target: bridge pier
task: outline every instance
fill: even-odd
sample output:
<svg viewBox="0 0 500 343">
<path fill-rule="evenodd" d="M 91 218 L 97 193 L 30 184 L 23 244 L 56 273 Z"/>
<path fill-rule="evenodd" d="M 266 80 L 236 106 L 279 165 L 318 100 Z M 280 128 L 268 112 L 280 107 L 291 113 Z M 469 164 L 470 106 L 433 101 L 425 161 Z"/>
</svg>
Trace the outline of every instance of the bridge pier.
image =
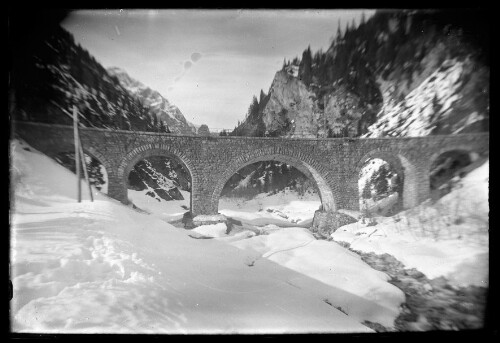
<svg viewBox="0 0 500 343">
<path fill-rule="evenodd" d="M 332 232 L 336 230 L 339 226 L 338 225 L 338 221 L 335 212 L 330 212 L 319 210 L 315 211 L 312 226 L 312 231 L 320 233 L 326 233 L 330 231 Z"/>
<path fill-rule="evenodd" d="M 312 231 L 318 233 L 323 236 L 327 236 L 336 231 L 340 227 L 351 223 L 356 222 L 356 219 L 348 215 L 339 212 L 329 211 L 317 210 L 314 215 L 312 227 Z"/>
<path fill-rule="evenodd" d="M 127 193 L 127 185 L 124 184 L 122 179 L 117 176 L 113 171 L 108 172 L 108 190 L 107 195 L 112 198 L 117 200 L 125 204 L 129 204 Z"/>
</svg>

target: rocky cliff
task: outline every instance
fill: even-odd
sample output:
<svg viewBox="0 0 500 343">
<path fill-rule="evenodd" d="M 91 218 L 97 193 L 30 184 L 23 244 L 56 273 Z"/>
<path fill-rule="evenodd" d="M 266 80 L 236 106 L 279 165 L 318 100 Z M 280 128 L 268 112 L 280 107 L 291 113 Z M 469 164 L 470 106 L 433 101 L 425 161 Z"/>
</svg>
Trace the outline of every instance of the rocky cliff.
<svg viewBox="0 0 500 343">
<path fill-rule="evenodd" d="M 467 132 L 487 131 L 489 118 L 489 29 L 484 12 L 471 10 L 467 12 L 463 11 L 378 11 L 373 17 L 357 26 L 347 26 L 344 32 L 339 31 L 326 52 L 318 51 L 313 54 L 309 48 L 304 51 L 301 59 L 296 58 L 291 62 L 285 60 L 282 70 L 277 71 L 267 96 L 258 103 L 259 110 L 248 114 L 247 119 L 231 133 L 237 135 L 269 135 L 319 137 L 392 136 L 417 136 L 431 134 L 448 134 Z"/>
</svg>

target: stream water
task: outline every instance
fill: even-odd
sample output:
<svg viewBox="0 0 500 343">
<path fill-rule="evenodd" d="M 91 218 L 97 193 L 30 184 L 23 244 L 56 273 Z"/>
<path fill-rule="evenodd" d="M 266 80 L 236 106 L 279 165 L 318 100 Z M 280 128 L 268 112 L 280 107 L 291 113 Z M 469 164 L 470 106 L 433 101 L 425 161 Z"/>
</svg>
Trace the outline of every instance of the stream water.
<svg viewBox="0 0 500 343">
<path fill-rule="evenodd" d="M 444 277 L 430 279 L 416 269 L 405 269 L 404 265 L 391 255 L 387 254 L 380 255 L 348 249 L 361 256 L 362 260 L 373 268 L 386 273 L 392 278 L 388 281 L 405 292 L 406 301 L 402 306 L 402 310 L 395 322 L 395 331 L 416 331 L 484 329 L 488 288 L 475 286 L 463 287 L 455 287 Z M 391 331 L 376 323 L 364 323 L 379 332 Z"/>
<path fill-rule="evenodd" d="M 415 269 L 408 269 L 392 255 L 386 254 L 379 255 L 355 250 L 343 242 L 334 242 L 331 238 L 314 233 L 315 238 L 331 241 L 335 244 L 339 244 L 359 255 L 365 263 L 374 269 L 384 272 L 390 276 L 389 282 L 403 291 L 406 297 L 406 301 L 402 306 L 400 314 L 395 321 L 395 329 L 389 329 L 377 323 L 366 322 L 362 323 L 378 332 L 397 331 L 423 331 L 446 330 L 464 330 L 484 328 L 488 292 L 488 288 L 475 286 L 463 287 L 456 287 L 443 277 L 432 279 L 427 278 L 424 274 Z M 228 219 L 229 232 L 232 228 L 249 229 L 257 235 L 262 234 L 263 225 L 243 225 L 240 220 Z M 303 225 L 282 223 L 274 223 L 278 227 L 290 226 L 303 226 Z"/>
</svg>

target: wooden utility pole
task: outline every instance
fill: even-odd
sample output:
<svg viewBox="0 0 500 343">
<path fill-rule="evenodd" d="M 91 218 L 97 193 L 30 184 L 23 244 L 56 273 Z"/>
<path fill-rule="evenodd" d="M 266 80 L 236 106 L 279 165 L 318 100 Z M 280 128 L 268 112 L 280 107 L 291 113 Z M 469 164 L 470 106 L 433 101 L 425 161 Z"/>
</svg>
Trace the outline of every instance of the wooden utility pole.
<svg viewBox="0 0 500 343">
<path fill-rule="evenodd" d="M 92 190 L 90 182 L 88 175 L 86 162 L 85 160 L 85 156 L 83 150 L 82 143 L 79 131 L 78 132 L 78 136 L 80 159 L 81 157 L 82 167 L 84 172 L 84 176 L 86 181 L 88 185 L 91 200 L 93 203 L 93 197 Z"/>
<path fill-rule="evenodd" d="M 74 131 L 75 153 L 76 174 L 77 176 L 77 184 L 78 202 L 81 202 L 81 190 L 80 169 L 80 154 L 78 129 L 78 114 L 77 109 L 75 104 L 73 107 L 73 115 Z"/>
</svg>

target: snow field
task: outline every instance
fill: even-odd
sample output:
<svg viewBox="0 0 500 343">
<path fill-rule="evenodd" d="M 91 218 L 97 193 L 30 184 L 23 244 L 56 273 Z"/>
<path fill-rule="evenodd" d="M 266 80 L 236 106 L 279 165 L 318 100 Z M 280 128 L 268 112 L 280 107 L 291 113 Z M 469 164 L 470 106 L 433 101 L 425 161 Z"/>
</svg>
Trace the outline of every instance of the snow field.
<svg viewBox="0 0 500 343">
<path fill-rule="evenodd" d="M 189 211 L 185 209 L 190 207 L 190 193 L 182 190 L 180 190 L 184 200 L 159 201 L 146 194 L 150 189 L 149 188 L 141 191 L 128 190 L 128 198 L 139 208 L 149 213 L 153 213 L 161 219 L 169 222 L 181 219 L 186 211 Z"/>
<path fill-rule="evenodd" d="M 257 236 L 252 231 L 244 231 L 229 235 L 225 234 L 226 225 L 222 224 L 198 226 L 194 231 L 204 236 L 219 239 L 248 252 L 252 258 L 247 263 L 252 266 L 260 262 L 262 258 L 270 260 L 315 280 L 321 281 L 323 285 L 318 291 L 322 293 L 325 302 L 329 303 L 360 322 L 367 321 L 376 322 L 388 327 L 392 327 L 394 320 L 399 314 L 399 306 L 406 300 L 403 292 L 396 287 L 387 282 L 389 278 L 387 274 L 374 270 L 361 260 L 358 255 L 333 242 L 321 241 L 316 239 L 306 228 L 281 228 L 271 224 L 261 228 L 261 234 Z M 298 280 L 294 280 L 294 285 L 300 285 L 305 288 L 309 287 L 309 278 L 305 284 Z"/>
<path fill-rule="evenodd" d="M 355 254 L 332 241 L 318 241 L 306 228 L 296 227 L 308 222 L 321 203 L 310 194 L 299 200 L 293 192 L 263 195 L 249 201 L 221 198 L 220 213 L 243 222 L 228 233 L 226 224 L 200 226 L 190 231 L 173 227 L 164 221 L 181 218 L 189 201 L 189 193 L 183 193 L 184 201 L 160 202 L 140 192 L 128 191 L 136 206 L 151 213 L 145 216 L 95 191 L 95 202 L 89 202 L 84 182 L 82 188 L 85 201 L 76 203 L 76 176 L 41 154 L 23 150 L 24 144 L 14 140 L 12 148 L 13 205 L 11 209 L 11 254 L 14 297 L 11 306 L 12 330 L 23 332 L 218 333 L 362 332 L 371 330 L 359 323 L 369 321 L 392 327 L 405 294 L 389 283 L 387 275 L 372 269 Z M 332 235 L 335 241 L 349 242 L 352 249 L 392 254 L 408 268 L 416 268 L 431 278 L 444 275 L 457 285 L 488 286 L 488 231 L 480 228 L 488 217 L 488 188 L 489 162 L 464 177 L 459 188 L 433 204 L 426 204 L 393 217 L 377 217 L 377 226 L 366 226 L 359 222 L 342 227 Z M 425 217 L 428 223 L 439 218 L 442 222 L 439 230 L 422 231 Z M 458 210 L 462 221 L 454 222 Z M 342 210 L 355 216 L 360 213 Z"/>
<path fill-rule="evenodd" d="M 228 198 L 224 197 L 219 200 L 219 212 L 227 216 L 246 223 L 258 226 L 270 224 L 287 227 L 294 226 L 308 227 L 312 222 L 315 211 L 319 209 L 321 202 L 317 194 L 306 193 L 305 195 L 300 197 L 296 192 L 288 190 L 271 195 L 263 193 L 249 200 L 238 198 Z"/>
<path fill-rule="evenodd" d="M 192 231 L 196 232 L 203 236 L 212 237 L 222 237 L 226 236 L 227 227 L 225 223 L 216 223 L 218 224 L 208 225 L 204 225 L 194 228 Z"/>
<path fill-rule="evenodd" d="M 358 222 L 341 227 L 331 235 L 334 240 L 349 243 L 352 249 L 380 254 L 387 253 L 392 255 L 402 262 L 408 268 L 415 268 L 422 272 L 430 279 L 443 276 L 449 279 L 451 283 L 457 286 L 473 285 L 487 287 L 489 274 L 488 221 L 489 209 L 488 200 L 489 160 L 461 180 L 460 187 L 441 198 L 434 204 L 424 203 L 413 209 L 408 210 L 391 217 L 376 217 L 378 224 L 372 227 Z"/>
<path fill-rule="evenodd" d="M 267 234 L 230 242 L 235 246 L 245 250 L 256 251 L 263 257 L 319 281 L 328 286 L 324 288 L 325 300 L 339 308 L 351 317 L 361 322 L 368 320 L 389 327 L 393 327 L 393 322 L 399 313 L 399 306 L 406 300 L 402 291 L 387 282 L 389 278 L 386 274 L 375 270 L 362 261 L 360 257 L 337 244 L 332 242 L 316 240 L 309 230 L 302 228 L 283 228 Z"/>
<path fill-rule="evenodd" d="M 14 186 L 11 211 L 11 278 L 14 288 L 14 296 L 11 302 L 11 328 L 14 332 L 113 333 L 232 333 L 355 332 L 368 332 L 373 331 L 325 302 L 326 292 L 336 292 L 321 282 L 282 266 L 268 259 L 261 259 L 251 266 L 258 253 L 237 248 L 218 240 L 192 239 L 187 230 L 175 228 L 154 216 L 140 213 L 96 192 L 94 202 L 90 202 L 84 191 L 84 201 L 76 203 L 76 180 L 74 175 L 45 156 L 33 150 L 25 152 L 23 143 L 14 140 L 11 145 Z"/>
</svg>

